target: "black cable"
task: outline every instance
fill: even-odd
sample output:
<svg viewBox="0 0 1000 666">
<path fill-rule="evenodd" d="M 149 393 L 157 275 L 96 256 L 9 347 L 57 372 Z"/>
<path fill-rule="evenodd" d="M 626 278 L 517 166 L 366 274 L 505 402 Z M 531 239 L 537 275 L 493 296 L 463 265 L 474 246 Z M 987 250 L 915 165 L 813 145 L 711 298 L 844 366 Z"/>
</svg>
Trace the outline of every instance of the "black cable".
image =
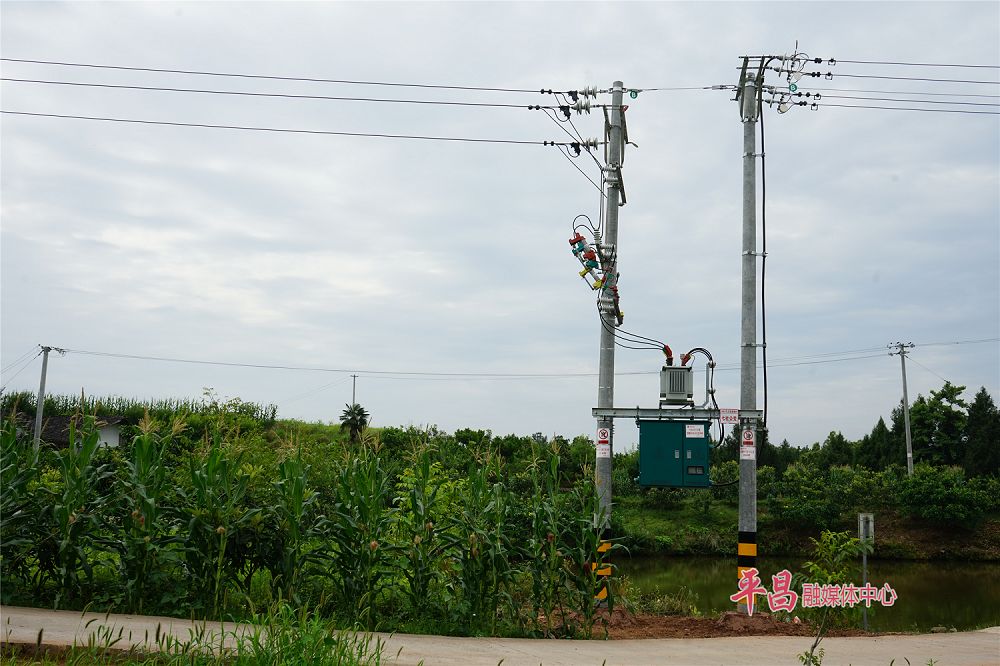
<svg viewBox="0 0 1000 666">
<path fill-rule="evenodd" d="M 1000 115 L 1000 111 L 981 111 L 958 109 L 947 109 L 902 107 L 870 105 L 841 104 L 824 102 L 816 105 L 822 107 L 857 108 L 864 109 L 898 110 L 903 111 L 932 112 L 941 113 L 958 113 L 984 115 Z"/>
<path fill-rule="evenodd" d="M 534 141 L 431 136 L 421 135 L 406 135 L 316 130 L 207 124 L 118 118 L 42 113 L 0 110 L 2 114 L 38 117 L 97 121 L 149 125 L 254 131 L 319 135 L 405 139 L 432 140 L 440 141 L 526 145 L 560 146 L 569 145 L 564 142 L 546 141 Z"/>
<path fill-rule="evenodd" d="M 853 92 L 877 94 L 907 94 L 927 96 L 977 97 L 980 98 L 1000 98 L 1000 95 L 994 94 L 949 93 L 924 91 L 904 91 L 882 90 L 855 89 L 833 88 L 815 88 L 811 87 L 807 89 L 801 88 L 799 89 L 824 93 L 825 91 L 844 92 Z"/>
<path fill-rule="evenodd" d="M 764 118 L 763 105 L 759 104 L 761 148 L 761 236 L 762 240 L 761 259 L 761 323 L 762 345 L 763 382 L 763 403 L 762 423 L 765 428 L 767 422 L 768 404 L 767 347 L 765 285 L 765 277 L 767 253 L 766 248 L 766 160 Z"/>
<path fill-rule="evenodd" d="M 933 78 L 911 77 L 882 76 L 835 73 L 829 72 L 834 77 L 891 80 L 906 80 L 930 82 L 953 83 L 979 84 L 990 85 L 1000 85 L 1000 81 L 966 80 L 944 79 Z M 816 72 L 815 75 L 822 76 L 822 73 Z"/>
<path fill-rule="evenodd" d="M 132 90 L 174 92 L 242 96 L 320 100 L 364 102 L 393 103 L 478 107 L 512 108 L 533 110 L 548 109 L 553 107 L 535 105 L 425 100 L 354 97 L 254 92 L 246 91 L 234 91 L 129 85 L 27 79 L 0 77 L 0 81 L 71 86 Z"/>
<path fill-rule="evenodd" d="M 15 366 L 19 364 L 30 356 L 34 353 L 37 355 L 38 346 L 36 346 L 31 348 L 27 351 L 3 367 L 0 373 L 4 373 L 8 372 Z"/>
<path fill-rule="evenodd" d="M 848 60 L 838 59 L 835 61 L 839 63 L 856 64 L 868 64 L 887 65 L 910 66 L 939 67 L 971 68 L 1000 69 L 1000 66 L 996 65 L 955 64 L 953 63 L 918 63 L 910 62 L 878 61 Z"/>
<path fill-rule="evenodd" d="M 900 102 L 928 104 L 951 105 L 977 106 L 1000 107 L 1000 103 L 994 102 L 970 102 L 946 100 L 925 100 L 909 98 L 900 99 L 898 98 L 868 97 L 844 95 L 828 95 L 824 94 L 821 99 L 844 99 L 868 101 L 877 101 Z M 795 93 L 795 96 L 801 97 L 802 93 Z"/>
<path fill-rule="evenodd" d="M 568 152 L 569 148 L 565 146 L 559 146 L 560 153 L 563 154 L 576 170 L 580 172 L 598 191 L 602 191 L 600 186 L 592 179 L 577 165 L 572 156 L 570 156 Z"/>
<path fill-rule="evenodd" d="M 537 89 L 519 89 L 475 86 L 466 86 L 369 81 L 346 80 L 321 78 L 246 74 L 204 71 L 125 66 L 103 65 L 84 63 L 7 58 L 0 58 L 0 61 L 83 68 L 164 73 L 239 78 L 308 82 L 398 87 L 456 90 L 524 93 L 544 94 L 553 92 L 551 90 Z"/>
<path fill-rule="evenodd" d="M 493 378 L 511 378 L 516 379 L 543 378 L 592 377 L 597 373 L 478 373 L 370 370 L 298 366 L 217 361 L 140 355 L 72 349 L 63 349 L 64 352 L 90 356 L 152 361 L 228 367 L 335 373 L 357 373 L 371 375 L 397 375 L 411 377 Z"/>
</svg>

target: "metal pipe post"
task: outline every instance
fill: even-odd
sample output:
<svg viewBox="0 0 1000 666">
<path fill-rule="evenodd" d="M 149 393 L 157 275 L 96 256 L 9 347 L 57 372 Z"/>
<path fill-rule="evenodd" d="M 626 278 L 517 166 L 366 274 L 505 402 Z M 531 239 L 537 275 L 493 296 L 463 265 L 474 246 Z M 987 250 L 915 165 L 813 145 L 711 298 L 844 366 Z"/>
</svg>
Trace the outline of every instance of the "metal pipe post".
<svg viewBox="0 0 1000 666">
<path fill-rule="evenodd" d="M 623 95 L 623 82 L 615 81 L 613 85 L 612 105 L 609 113 L 608 160 L 605 176 L 607 183 L 605 226 L 601 245 L 608 265 L 601 267 L 607 270 L 616 270 L 617 264 L 618 211 L 621 194 L 620 170 L 622 147 L 622 127 L 621 110 Z M 602 323 L 600 340 L 598 408 L 613 408 L 614 386 L 615 336 L 613 331 L 618 322 L 611 307 L 602 306 L 600 312 Z M 598 430 L 607 429 L 610 433 L 609 446 L 604 450 L 598 445 L 595 468 L 600 510 L 602 514 L 601 525 L 596 525 L 606 538 L 610 530 L 612 502 L 613 419 L 601 416 L 597 421 Z"/>
</svg>

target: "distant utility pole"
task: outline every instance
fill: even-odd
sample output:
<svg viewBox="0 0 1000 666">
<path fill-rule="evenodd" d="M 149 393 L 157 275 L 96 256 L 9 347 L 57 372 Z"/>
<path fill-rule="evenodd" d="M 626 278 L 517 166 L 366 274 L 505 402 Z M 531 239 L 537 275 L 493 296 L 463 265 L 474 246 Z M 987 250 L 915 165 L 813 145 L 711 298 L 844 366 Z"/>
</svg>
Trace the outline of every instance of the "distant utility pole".
<svg viewBox="0 0 1000 666">
<path fill-rule="evenodd" d="M 913 460 L 911 432 L 908 399 L 905 360 L 907 353 L 907 349 L 911 349 L 915 346 L 912 342 L 908 343 L 896 342 L 898 343 L 888 345 L 889 349 L 895 347 L 898 351 L 889 353 L 890 356 L 899 355 L 901 362 L 903 393 L 903 407 L 905 431 L 907 464 L 908 475 L 912 476 L 913 472 Z"/>
<path fill-rule="evenodd" d="M 763 59 L 756 71 L 749 67 L 749 59 L 744 59 L 743 71 L 739 85 L 737 98 L 740 102 L 740 114 L 743 125 L 743 189 L 741 273 L 742 277 L 741 340 L 741 377 L 740 410 L 757 410 L 757 310 L 756 306 L 757 290 L 756 272 L 757 268 L 756 177 L 756 130 L 764 71 Z M 757 421 L 753 418 L 743 418 L 740 446 L 739 480 L 738 549 L 737 556 L 738 576 L 742 578 L 743 570 L 756 566 L 757 546 L 757 474 L 756 453 Z"/>
<path fill-rule="evenodd" d="M 353 380 L 352 389 L 352 407 L 356 402 L 356 382 L 358 375 L 353 373 L 351 376 Z"/>
<path fill-rule="evenodd" d="M 623 82 L 615 81 L 613 85 L 612 103 L 608 119 L 608 162 L 604 168 L 607 187 L 605 224 L 600 249 L 605 264 L 602 268 L 606 274 L 617 271 L 618 212 L 622 188 L 621 175 Z M 597 420 L 596 479 L 602 523 L 599 527 L 604 538 L 609 538 L 612 500 L 613 418 L 600 416 Z M 615 345 L 615 328 L 618 324 L 615 305 L 602 298 L 600 310 L 602 324 L 600 340 L 598 408 L 613 408 Z"/>
<path fill-rule="evenodd" d="M 64 353 L 64 350 L 47 346 L 41 346 L 43 357 L 40 380 L 40 384 L 36 402 L 36 411 L 33 443 L 36 454 L 40 447 L 40 443 L 45 397 L 45 389 L 48 357 L 50 351 L 54 350 L 60 353 Z"/>
</svg>

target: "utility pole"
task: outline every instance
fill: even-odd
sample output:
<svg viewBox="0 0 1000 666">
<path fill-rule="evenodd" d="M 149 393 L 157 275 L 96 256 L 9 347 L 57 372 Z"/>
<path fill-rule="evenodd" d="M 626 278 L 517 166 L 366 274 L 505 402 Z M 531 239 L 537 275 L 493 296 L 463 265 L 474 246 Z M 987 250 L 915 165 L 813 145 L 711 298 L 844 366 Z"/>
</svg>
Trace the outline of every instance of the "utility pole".
<svg viewBox="0 0 1000 666">
<path fill-rule="evenodd" d="M 353 380 L 352 389 L 352 406 L 356 404 L 356 382 L 358 375 L 353 373 L 351 376 Z"/>
<path fill-rule="evenodd" d="M 759 109 L 759 93 L 763 78 L 763 64 L 757 72 L 749 69 L 745 60 L 739 89 L 740 113 L 743 126 L 743 192 L 741 273 L 742 277 L 741 338 L 741 377 L 740 410 L 756 410 L 757 402 L 756 380 L 757 352 L 756 264 L 757 260 L 756 187 L 756 127 Z M 757 511 L 756 418 L 743 418 L 740 447 L 739 478 L 738 548 L 737 557 L 738 577 L 742 577 L 744 570 L 756 566 L 757 546 Z"/>
<path fill-rule="evenodd" d="M 913 472 L 913 457 L 907 386 L 905 359 L 907 354 L 907 350 L 915 346 L 912 342 L 908 343 L 896 342 L 898 343 L 887 345 L 891 348 L 895 347 L 898 352 L 890 352 L 889 355 L 899 355 L 901 362 L 901 368 L 902 374 L 904 418 L 906 447 L 907 465 L 908 476 L 912 476 Z"/>
<path fill-rule="evenodd" d="M 608 140 L 608 164 L 604 167 L 607 186 L 605 224 L 603 238 L 599 248 L 605 274 L 614 273 L 617 269 L 618 210 L 621 196 L 622 116 L 623 84 L 620 80 L 613 83 L 612 100 L 607 130 Z M 600 511 L 602 515 L 599 528 L 604 539 L 609 538 L 612 498 L 613 418 L 600 416 L 597 420 L 598 432 L 595 469 Z M 612 408 L 614 391 L 615 331 L 617 320 L 614 306 L 602 298 L 600 312 L 602 323 L 600 340 L 598 408 Z M 607 437 L 600 436 L 606 432 Z"/>
<path fill-rule="evenodd" d="M 49 353 L 53 348 L 48 346 L 42 346 L 43 357 L 40 380 L 40 384 L 36 402 L 36 409 L 34 433 L 34 450 L 36 455 L 40 448 L 40 441 L 42 426 L 45 395 L 45 388 L 47 369 L 47 365 Z"/>
</svg>

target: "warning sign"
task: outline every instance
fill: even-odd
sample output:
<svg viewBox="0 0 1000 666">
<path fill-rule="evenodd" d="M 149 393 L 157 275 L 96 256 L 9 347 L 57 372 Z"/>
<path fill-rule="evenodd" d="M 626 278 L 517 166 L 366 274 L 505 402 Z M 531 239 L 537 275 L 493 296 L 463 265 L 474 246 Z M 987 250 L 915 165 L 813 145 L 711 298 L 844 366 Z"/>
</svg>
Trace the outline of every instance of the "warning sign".
<svg viewBox="0 0 1000 666">
<path fill-rule="evenodd" d="M 610 444 L 610 428 L 598 428 L 597 433 L 597 444 Z"/>
<path fill-rule="evenodd" d="M 685 429 L 685 438 L 705 438 L 704 424 L 686 424 Z"/>
<path fill-rule="evenodd" d="M 747 428 L 742 431 L 742 434 L 740 450 L 740 460 L 756 460 L 755 431 L 751 428 Z"/>
<path fill-rule="evenodd" d="M 739 421 L 739 409 L 725 408 L 720 410 L 720 422 L 723 424 L 737 424 Z"/>
<path fill-rule="evenodd" d="M 596 449 L 597 449 L 596 456 L 598 458 L 611 458 L 611 448 L 609 443 L 598 443 Z"/>
</svg>

